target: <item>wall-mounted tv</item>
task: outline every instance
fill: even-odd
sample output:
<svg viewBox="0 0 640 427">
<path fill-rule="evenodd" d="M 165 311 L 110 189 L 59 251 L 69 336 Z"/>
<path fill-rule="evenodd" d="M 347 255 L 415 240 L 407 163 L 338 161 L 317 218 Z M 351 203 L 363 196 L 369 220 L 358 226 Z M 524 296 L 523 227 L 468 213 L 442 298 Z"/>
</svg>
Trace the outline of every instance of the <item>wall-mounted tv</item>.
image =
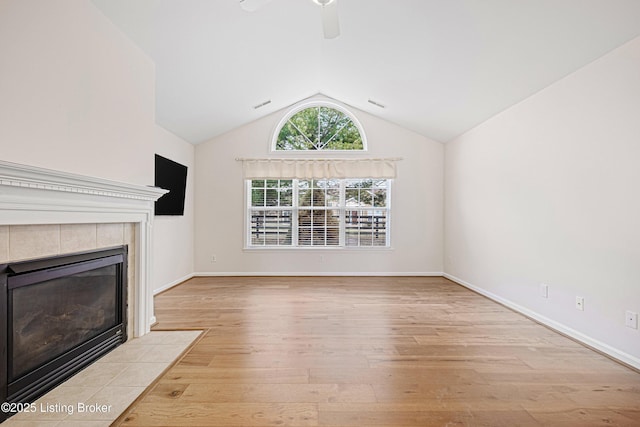
<svg viewBox="0 0 640 427">
<path fill-rule="evenodd" d="M 169 192 L 158 199 L 155 203 L 155 215 L 177 216 L 184 215 L 184 211 L 187 176 L 187 167 L 157 154 L 155 156 L 155 186 L 168 190 Z"/>
</svg>

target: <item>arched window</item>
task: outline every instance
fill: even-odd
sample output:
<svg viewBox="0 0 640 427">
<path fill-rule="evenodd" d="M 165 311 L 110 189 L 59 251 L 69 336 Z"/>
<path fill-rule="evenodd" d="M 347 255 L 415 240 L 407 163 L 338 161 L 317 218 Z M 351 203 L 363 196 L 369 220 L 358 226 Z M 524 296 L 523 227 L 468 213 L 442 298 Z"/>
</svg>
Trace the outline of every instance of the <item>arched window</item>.
<svg viewBox="0 0 640 427">
<path fill-rule="evenodd" d="M 275 132 L 272 149 L 276 151 L 341 150 L 366 150 L 366 143 L 363 130 L 355 117 L 343 108 L 335 104 L 324 102 L 313 102 L 304 104 L 292 110 L 280 123 Z"/>
</svg>

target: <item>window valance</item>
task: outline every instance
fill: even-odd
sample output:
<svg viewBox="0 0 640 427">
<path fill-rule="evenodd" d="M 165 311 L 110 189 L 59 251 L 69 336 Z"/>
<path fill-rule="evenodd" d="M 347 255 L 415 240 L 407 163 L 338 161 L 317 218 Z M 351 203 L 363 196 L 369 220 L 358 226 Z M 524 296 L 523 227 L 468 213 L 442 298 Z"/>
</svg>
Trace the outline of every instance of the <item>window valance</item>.
<svg viewBox="0 0 640 427">
<path fill-rule="evenodd" d="M 311 179 L 334 178 L 382 178 L 391 179 L 396 177 L 396 162 L 401 159 L 393 158 L 385 159 L 236 159 L 243 162 L 243 173 L 245 179 Z"/>
</svg>

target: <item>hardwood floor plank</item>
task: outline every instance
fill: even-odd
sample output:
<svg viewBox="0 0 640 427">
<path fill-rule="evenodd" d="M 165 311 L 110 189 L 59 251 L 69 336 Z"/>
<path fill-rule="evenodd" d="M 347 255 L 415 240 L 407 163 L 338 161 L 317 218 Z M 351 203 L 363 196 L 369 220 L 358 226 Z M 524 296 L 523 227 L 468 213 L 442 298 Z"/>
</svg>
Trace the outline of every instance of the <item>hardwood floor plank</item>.
<svg viewBox="0 0 640 427">
<path fill-rule="evenodd" d="M 366 404 L 319 404 L 319 426 L 333 426 L 337 425 L 350 426 L 377 426 L 394 427 L 398 425 L 419 426 L 449 426 L 453 425 L 468 426 L 512 426 L 535 425 L 537 421 L 526 410 L 519 408 L 505 407 L 504 409 L 482 410 L 463 408 L 458 409 L 448 408 L 446 404 L 429 401 L 422 404 L 409 405 L 385 404 L 370 405 Z"/>
<path fill-rule="evenodd" d="M 375 403 L 377 399 L 372 386 L 367 384 L 280 384 L 276 387 L 270 384 L 190 384 L 180 396 L 181 401 L 190 402 L 230 403 L 237 402 L 260 403 L 328 403 L 332 402 L 357 403 Z"/>
<path fill-rule="evenodd" d="M 131 414 L 124 420 L 123 425 L 134 426 L 174 426 L 179 427 L 202 426 L 220 426 L 224 427 L 241 426 L 249 427 L 272 426 L 318 426 L 318 414 L 316 405 L 295 403 L 279 404 L 273 403 L 261 404 L 239 403 L 183 403 L 171 406 L 142 402 L 137 406 L 136 411 Z"/>
<path fill-rule="evenodd" d="M 481 296 L 440 277 L 197 277 L 155 297 L 159 329 L 205 328 L 208 333 L 139 400 L 123 418 L 122 426 L 356 426 L 419 427 L 432 426 L 640 426 L 640 374 Z"/>
<path fill-rule="evenodd" d="M 529 412 L 539 425 L 545 425 L 557 427 L 594 426 L 612 426 L 637 427 L 640 415 L 640 411 L 627 411 L 615 409 L 603 408 L 574 408 L 575 409 L 537 410 L 529 410 Z"/>
<path fill-rule="evenodd" d="M 522 371 L 528 371 L 532 369 L 519 359 L 511 356 L 475 356 L 471 355 L 459 356 L 458 355 L 445 357 L 435 356 L 419 356 L 407 355 L 397 356 L 393 355 L 389 356 L 385 355 L 373 355 L 369 356 L 369 367 L 386 368 L 424 368 L 450 370 L 461 369 L 473 369 L 477 371 L 488 372 L 496 371 L 503 372 L 506 370 L 513 372 L 517 370 Z"/>
<path fill-rule="evenodd" d="M 467 381 L 476 382 L 482 377 L 473 369 L 460 368 L 442 369 L 441 367 L 431 368 L 413 367 L 379 368 L 350 369 L 347 367 L 336 366 L 331 368 L 311 368 L 309 380 L 312 383 L 341 383 L 374 384 L 389 384 L 390 388 L 395 389 L 402 384 L 413 383 L 418 381 L 451 383 L 449 382 L 465 382 Z"/>
<path fill-rule="evenodd" d="M 163 381 L 170 382 L 194 384 L 192 383 L 234 383 L 238 384 L 255 383 L 279 384 L 302 383 L 308 383 L 309 374 L 307 369 L 295 368 L 214 368 L 194 366 L 187 366 L 179 364 L 173 368 L 163 377 Z"/>
<path fill-rule="evenodd" d="M 555 404 L 562 403 L 566 406 L 575 407 L 574 395 L 579 398 L 580 396 L 557 389 L 551 389 L 546 385 L 528 386 L 524 387 L 514 384 L 478 384 L 430 382 L 407 384 L 402 388 L 391 389 L 385 384 L 374 384 L 373 387 L 378 403 L 406 403 L 421 404 L 428 401 L 436 401 L 441 403 L 449 409 L 457 408 L 462 409 L 468 408 L 475 409 L 496 409 L 495 401 L 499 401 L 525 408 L 528 403 L 535 402 L 535 406 L 543 404 Z"/>
</svg>

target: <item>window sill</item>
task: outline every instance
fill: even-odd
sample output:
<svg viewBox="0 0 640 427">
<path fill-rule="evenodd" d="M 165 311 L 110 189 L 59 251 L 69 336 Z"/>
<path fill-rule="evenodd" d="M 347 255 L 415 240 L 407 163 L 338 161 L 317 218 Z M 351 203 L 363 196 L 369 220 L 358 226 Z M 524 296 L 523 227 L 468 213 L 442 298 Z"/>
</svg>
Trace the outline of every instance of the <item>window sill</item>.
<svg viewBox="0 0 640 427">
<path fill-rule="evenodd" d="M 264 251 L 271 252 L 275 251 L 284 252 L 301 252 L 318 251 L 323 252 L 330 251 L 345 252 L 343 251 L 363 252 L 367 252 L 371 251 L 376 252 L 383 251 L 394 251 L 395 247 L 284 247 L 274 246 L 252 247 L 244 246 L 243 251 L 249 252 Z"/>
</svg>

